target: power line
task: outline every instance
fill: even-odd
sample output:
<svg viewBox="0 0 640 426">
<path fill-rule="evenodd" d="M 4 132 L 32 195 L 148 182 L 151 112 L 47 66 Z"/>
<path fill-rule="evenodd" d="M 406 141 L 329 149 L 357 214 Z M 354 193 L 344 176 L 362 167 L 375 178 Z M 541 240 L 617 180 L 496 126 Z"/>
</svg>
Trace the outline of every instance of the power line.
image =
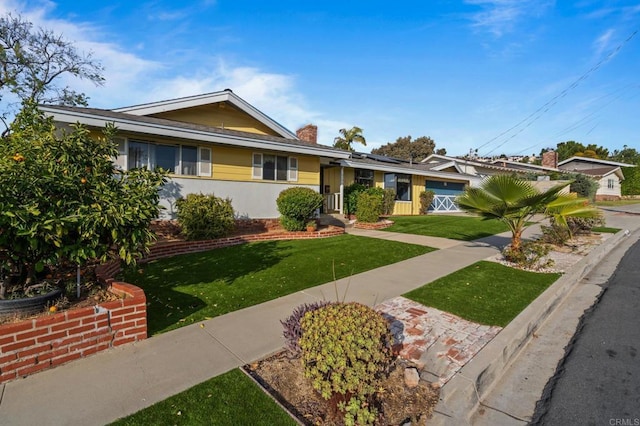
<svg viewBox="0 0 640 426">
<path fill-rule="evenodd" d="M 558 100 L 566 96 L 570 91 L 574 89 L 583 81 L 596 71 L 622 49 L 622 47 L 635 37 L 639 30 L 636 29 L 622 42 L 615 48 L 609 52 L 606 56 L 584 73 L 567 87 L 528 116 L 515 125 L 479 146 L 478 149 L 483 148 L 526 123 L 526 124 L 515 133 L 509 136 L 507 139 L 500 143 L 491 150 L 483 155 L 486 156 L 498 149 L 521 133 L 535 122 L 545 113 L 558 102 Z"/>
</svg>

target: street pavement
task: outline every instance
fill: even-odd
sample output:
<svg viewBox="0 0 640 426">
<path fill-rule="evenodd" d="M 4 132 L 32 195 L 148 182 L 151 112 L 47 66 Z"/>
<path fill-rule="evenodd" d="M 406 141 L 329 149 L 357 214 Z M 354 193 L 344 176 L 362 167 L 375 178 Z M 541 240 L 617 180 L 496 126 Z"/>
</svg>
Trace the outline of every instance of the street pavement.
<svg viewBox="0 0 640 426">
<path fill-rule="evenodd" d="M 532 422 L 536 425 L 640 425 L 640 417 L 640 333 L 638 309 L 640 305 L 640 240 L 626 253 L 610 281 L 606 283 L 597 303 L 585 313 L 573 338 L 567 348 L 567 355 L 561 362 L 554 376 L 546 386 L 542 399 L 538 404 Z"/>
</svg>

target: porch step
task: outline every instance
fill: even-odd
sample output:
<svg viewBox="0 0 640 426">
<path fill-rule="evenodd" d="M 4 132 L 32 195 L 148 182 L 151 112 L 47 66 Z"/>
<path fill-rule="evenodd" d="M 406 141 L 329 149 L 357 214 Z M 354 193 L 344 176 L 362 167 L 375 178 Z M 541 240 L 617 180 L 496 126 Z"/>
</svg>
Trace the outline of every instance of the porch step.
<svg viewBox="0 0 640 426">
<path fill-rule="evenodd" d="M 338 226 L 343 228 L 352 227 L 353 225 L 349 220 L 344 218 L 344 215 L 337 213 L 332 214 L 320 214 L 319 220 L 319 224 L 327 226 L 327 225 Z"/>
</svg>

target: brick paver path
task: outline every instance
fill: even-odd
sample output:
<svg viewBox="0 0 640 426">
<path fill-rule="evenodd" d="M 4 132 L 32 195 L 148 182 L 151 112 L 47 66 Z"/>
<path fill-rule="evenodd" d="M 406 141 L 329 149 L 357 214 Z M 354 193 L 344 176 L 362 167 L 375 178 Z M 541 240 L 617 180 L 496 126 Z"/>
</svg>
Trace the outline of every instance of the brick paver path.
<svg viewBox="0 0 640 426">
<path fill-rule="evenodd" d="M 425 380 L 443 385 L 478 352 L 501 331 L 501 327 L 476 324 L 449 313 L 425 306 L 403 297 L 395 297 L 376 306 L 375 309 L 384 314 L 390 322 L 390 327 L 397 344 L 401 344 L 400 357 L 417 365 L 422 372 L 421 377 Z"/>
</svg>

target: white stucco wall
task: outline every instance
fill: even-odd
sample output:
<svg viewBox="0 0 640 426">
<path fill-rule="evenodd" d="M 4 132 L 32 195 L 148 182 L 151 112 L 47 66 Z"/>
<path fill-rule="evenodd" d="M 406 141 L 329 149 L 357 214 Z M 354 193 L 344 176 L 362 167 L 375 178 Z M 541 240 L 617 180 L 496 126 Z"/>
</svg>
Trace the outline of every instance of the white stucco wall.
<svg viewBox="0 0 640 426">
<path fill-rule="evenodd" d="M 319 192 L 319 187 L 315 185 L 296 185 L 267 182 L 246 182 L 224 181 L 205 179 L 193 179 L 173 177 L 165 186 L 161 192 L 161 199 L 160 204 L 166 208 L 161 214 L 161 219 L 170 219 L 175 218 L 175 200 L 190 193 L 213 194 L 218 197 L 231 199 L 235 214 L 239 217 L 256 218 L 276 218 L 280 216 L 277 209 L 276 200 L 280 192 L 292 186 L 298 186 L 307 187 Z"/>
</svg>

